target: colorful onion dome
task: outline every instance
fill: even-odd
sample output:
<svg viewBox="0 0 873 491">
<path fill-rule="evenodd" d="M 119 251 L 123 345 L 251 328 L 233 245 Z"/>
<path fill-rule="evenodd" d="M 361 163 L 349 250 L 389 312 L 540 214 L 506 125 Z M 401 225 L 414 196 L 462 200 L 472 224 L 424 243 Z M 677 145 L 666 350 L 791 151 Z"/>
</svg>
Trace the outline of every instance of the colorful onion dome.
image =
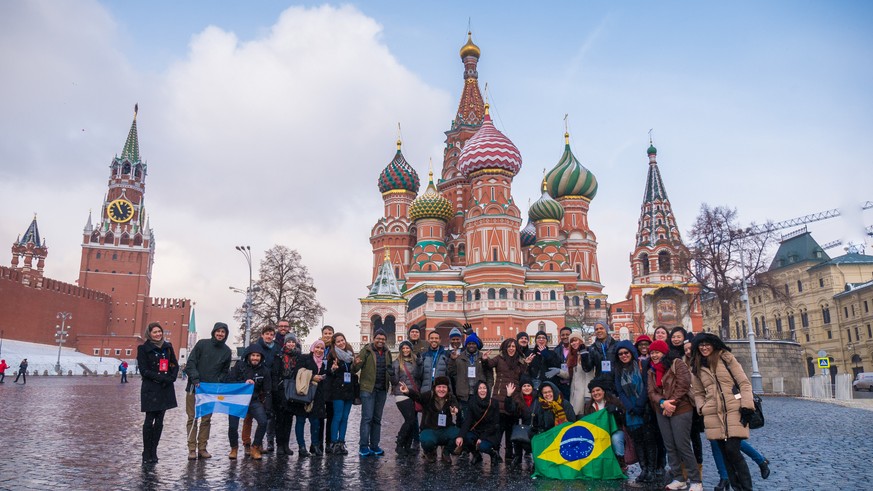
<svg viewBox="0 0 873 491">
<path fill-rule="evenodd" d="M 560 221 L 564 215 L 564 209 L 562 205 L 556 201 L 548 194 L 546 181 L 544 179 L 542 195 L 529 209 L 529 218 L 535 222 L 543 220 L 555 220 Z"/>
<path fill-rule="evenodd" d="M 479 129 L 465 144 L 458 161 L 457 168 L 467 176 L 477 171 L 488 169 L 493 170 L 503 170 L 515 175 L 519 172 L 522 162 L 520 153 L 516 146 L 502 133 L 494 126 L 489 113 L 489 105 L 486 103 L 483 123 Z"/>
<path fill-rule="evenodd" d="M 571 151 L 569 143 L 569 134 L 565 132 L 565 149 L 561 158 L 555 167 L 547 173 L 546 178 L 549 194 L 557 199 L 564 197 L 583 197 L 590 200 L 595 197 L 598 187 L 597 181 L 593 173 L 580 163 Z"/>
<path fill-rule="evenodd" d="M 464 46 L 460 50 L 460 55 L 461 59 L 471 56 L 478 58 L 480 57 L 480 48 L 472 42 L 471 32 L 468 30 L 468 39 Z"/>
<path fill-rule="evenodd" d="M 533 222 L 529 217 L 527 224 L 520 232 L 521 242 L 522 247 L 527 247 L 531 246 L 536 243 L 536 229 Z"/>
<path fill-rule="evenodd" d="M 413 167 L 407 162 L 401 152 L 401 142 L 398 138 L 397 143 L 397 153 L 393 159 L 380 174 L 378 181 L 378 185 L 380 192 L 384 193 L 396 190 L 404 190 L 417 193 L 420 187 L 420 179 Z"/>
<path fill-rule="evenodd" d="M 409 218 L 414 221 L 421 219 L 429 218 L 438 219 L 446 222 L 454 216 L 454 212 L 450 201 L 439 193 L 436 188 L 433 181 L 433 172 L 429 171 L 429 183 L 427 188 L 423 194 L 415 199 L 409 209 Z"/>
</svg>

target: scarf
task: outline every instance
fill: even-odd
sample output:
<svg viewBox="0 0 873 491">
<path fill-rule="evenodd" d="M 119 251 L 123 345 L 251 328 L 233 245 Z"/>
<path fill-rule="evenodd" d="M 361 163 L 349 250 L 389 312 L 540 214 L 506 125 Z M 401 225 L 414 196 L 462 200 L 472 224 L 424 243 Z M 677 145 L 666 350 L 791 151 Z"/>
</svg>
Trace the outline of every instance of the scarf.
<svg viewBox="0 0 873 491">
<path fill-rule="evenodd" d="M 641 396 L 643 388 L 642 379 L 639 367 L 635 361 L 631 361 L 628 365 L 621 366 L 620 384 L 626 395 L 636 403 L 636 400 Z"/>
<path fill-rule="evenodd" d="M 338 349 L 334 349 L 333 352 L 337 359 L 342 362 L 347 364 L 351 363 L 353 358 L 353 354 L 351 351 Z"/>
<path fill-rule="evenodd" d="M 533 401 L 534 396 L 532 392 L 531 394 L 527 395 L 522 394 L 522 397 L 527 407 L 530 407 Z"/>
<path fill-rule="evenodd" d="M 563 409 L 561 397 L 559 394 L 556 399 L 552 401 L 547 401 L 540 396 L 539 401 L 543 410 L 552 412 L 555 420 L 555 426 L 562 424 L 567 421 L 566 415 Z"/>
<path fill-rule="evenodd" d="M 663 363 L 653 363 L 652 366 L 655 372 L 656 376 L 656 387 L 663 387 L 663 376 L 667 369 L 666 365 Z"/>
<path fill-rule="evenodd" d="M 317 340 L 311 345 L 310 350 L 311 354 L 314 361 L 319 370 L 320 370 L 323 363 L 324 357 L 324 353 L 322 353 L 322 356 L 318 357 L 315 355 L 314 348 L 319 346 L 323 348 L 326 346 L 322 340 Z"/>
<path fill-rule="evenodd" d="M 298 354 L 299 356 L 299 351 L 297 348 L 291 349 L 283 348 L 283 356 L 282 358 L 284 374 L 287 376 L 290 376 L 290 372 L 296 367 L 297 359 Z"/>
<path fill-rule="evenodd" d="M 163 330 L 162 332 L 162 336 L 160 340 L 158 341 L 153 340 L 150 335 L 148 339 L 157 349 L 162 349 L 164 345 L 165 341 L 163 335 Z"/>
</svg>

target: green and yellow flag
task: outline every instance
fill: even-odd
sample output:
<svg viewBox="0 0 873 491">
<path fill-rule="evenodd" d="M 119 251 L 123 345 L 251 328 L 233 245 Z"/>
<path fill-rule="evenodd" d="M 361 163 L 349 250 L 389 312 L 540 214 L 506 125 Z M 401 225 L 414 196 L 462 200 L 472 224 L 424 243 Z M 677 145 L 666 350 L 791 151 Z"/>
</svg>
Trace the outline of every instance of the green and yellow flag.
<svg viewBox="0 0 873 491">
<path fill-rule="evenodd" d="M 606 410 L 598 411 L 572 423 L 565 423 L 543 433 L 534 436 L 531 442 L 535 465 L 534 476 L 558 479 L 591 479 L 606 480 L 626 478 L 611 448 L 611 434 L 619 430 L 614 419 Z"/>
</svg>

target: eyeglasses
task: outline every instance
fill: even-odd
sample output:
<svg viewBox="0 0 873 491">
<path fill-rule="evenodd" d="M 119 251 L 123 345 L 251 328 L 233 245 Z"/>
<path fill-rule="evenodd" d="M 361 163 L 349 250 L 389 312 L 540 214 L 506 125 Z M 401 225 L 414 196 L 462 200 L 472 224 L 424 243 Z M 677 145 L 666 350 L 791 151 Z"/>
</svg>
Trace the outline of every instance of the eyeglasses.
<svg viewBox="0 0 873 491">
<path fill-rule="evenodd" d="M 699 346 L 699 348 L 710 348 L 710 350 L 713 346 L 711 344 L 707 343 L 700 343 Z"/>
<path fill-rule="evenodd" d="M 618 356 L 622 357 L 625 356 L 631 356 L 631 353 L 626 351 L 625 351 L 618 353 Z"/>
</svg>

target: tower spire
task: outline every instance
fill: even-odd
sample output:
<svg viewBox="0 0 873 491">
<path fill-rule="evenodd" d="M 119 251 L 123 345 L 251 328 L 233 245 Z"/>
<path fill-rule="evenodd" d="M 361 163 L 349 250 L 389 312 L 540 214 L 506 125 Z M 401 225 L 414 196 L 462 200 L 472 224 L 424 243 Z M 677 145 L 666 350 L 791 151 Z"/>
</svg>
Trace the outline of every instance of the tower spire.
<svg viewBox="0 0 873 491">
<path fill-rule="evenodd" d="M 133 120 L 121 154 L 121 160 L 126 159 L 133 163 L 139 162 L 140 158 L 139 151 L 137 127 L 136 120 L 138 112 L 138 103 L 135 104 Z"/>
</svg>

